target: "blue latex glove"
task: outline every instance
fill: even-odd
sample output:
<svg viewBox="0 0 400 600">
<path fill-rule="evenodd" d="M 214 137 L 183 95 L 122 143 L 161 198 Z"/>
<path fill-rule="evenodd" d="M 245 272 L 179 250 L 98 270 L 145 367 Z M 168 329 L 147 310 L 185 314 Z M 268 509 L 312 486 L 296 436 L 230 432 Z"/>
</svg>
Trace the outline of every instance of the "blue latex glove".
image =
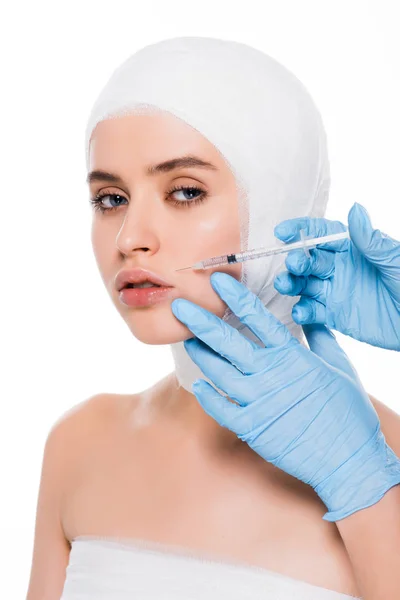
<svg viewBox="0 0 400 600">
<path fill-rule="evenodd" d="M 213 288 L 241 321 L 255 333 L 266 347 L 260 347 L 209 311 L 185 299 L 175 299 L 171 304 L 173 314 L 197 336 L 184 342 L 188 354 L 210 380 L 238 404 L 229 401 L 204 380 L 197 380 L 193 386 L 193 392 L 204 410 L 222 426 L 231 430 L 264 459 L 313 487 L 329 510 L 322 518 L 328 521 L 339 520 L 380 500 L 389 489 L 400 482 L 400 460 L 386 443 L 377 413 L 350 362 L 330 331 L 321 325 L 306 327 L 305 331 L 311 351 L 290 334 L 289 330 L 266 309 L 258 297 L 230 275 L 218 272 L 212 274 L 210 280 Z"/>
<path fill-rule="evenodd" d="M 274 287 L 282 294 L 301 297 L 292 310 L 293 320 L 299 324 L 325 324 L 330 328 L 372 345 L 400 351 L 400 242 L 377 230 L 373 230 L 367 211 L 356 202 L 348 214 L 350 239 L 324 244 L 310 251 L 311 257 L 307 258 L 303 250 L 291 250 L 286 257 L 287 271 L 281 273 L 275 278 Z M 284 242 L 292 242 L 300 239 L 299 231 L 304 228 L 308 237 L 322 236 L 346 230 L 346 226 L 338 221 L 330 221 L 326 219 L 305 217 L 286 220 L 275 227 L 275 235 Z"/>
</svg>

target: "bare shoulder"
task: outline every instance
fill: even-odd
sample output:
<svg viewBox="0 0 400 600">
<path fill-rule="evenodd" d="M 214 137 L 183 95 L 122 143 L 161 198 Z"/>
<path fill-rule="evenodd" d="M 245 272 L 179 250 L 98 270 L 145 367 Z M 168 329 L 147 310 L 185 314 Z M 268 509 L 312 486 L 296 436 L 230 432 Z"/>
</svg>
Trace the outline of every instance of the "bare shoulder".
<svg viewBox="0 0 400 600">
<path fill-rule="evenodd" d="M 74 406 L 59 417 L 50 429 L 44 444 L 38 494 L 31 570 L 27 595 L 27 600 L 49 600 L 60 597 L 65 579 L 70 550 L 70 544 L 65 535 L 62 522 L 61 507 L 76 461 L 76 453 L 80 446 L 79 442 L 98 422 L 102 413 L 109 411 L 111 406 L 110 395 L 98 394 Z"/>
<path fill-rule="evenodd" d="M 60 471 L 60 480 L 57 487 L 60 493 L 65 489 L 70 466 L 72 466 L 74 455 L 80 441 L 86 438 L 98 425 L 105 416 L 110 416 L 117 403 L 111 400 L 117 395 L 109 394 L 96 394 L 76 404 L 64 412 L 54 423 L 49 431 L 44 445 L 43 460 L 44 465 L 54 465 L 54 471 Z"/>
<path fill-rule="evenodd" d="M 111 393 L 98 393 L 76 404 L 63 413 L 57 420 L 52 427 L 48 435 L 48 439 L 58 439 L 60 444 L 63 438 L 73 438 L 78 442 L 80 434 L 85 435 L 91 430 L 105 421 L 110 423 L 116 418 L 126 412 L 133 404 L 138 394 L 127 395 Z"/>
<path fill-rule="evenodd" d="M 37 503 L 32 562 L 27 596 L 27 600 L 50 600 L 60 597 L 64 584 L 71 546 L 64 527 L 63 508 L 77 471 L 88 448 L 96 446 L 97 440 L 101 439 L 104 432 L 124 414 L 134 402 L 135 395 L 100 393 L 92 396 L 76 404 L 63 413 L 53 424 L 45 440 L 42 459 L 42 465 Z"/>
<path fill-rule="evenodd" d="M 77 479 L 82 473 L 87 458 L 95 455 L 106 439 L 112 439 L 114 435 L 121 436 L 123 429 L 122 424 L 131 410 L 137 403 L 138 394 L 98 393 L 74 405 L 62 414 L 53 425 L 46 440 L 46 452 L 54 463 L 57 463 L 62 476 L 62 481 L 59 485 L 60 491 L 60 506 L 62 510 L 72 488 Z"/>
<path fill-rule="evenodd" d="M 89 419 L 99 417 L 113 409 L 119 396 L 118 394 L 104 393 L 98 393 L 74 405 L 62 414 L 56 421 L 50 430 L 50 434 L 55 435 L 55 432 L 61 432 L 78 425 L 85 419 Z"/>
<path fill-rule="evenodd" d="M 385 437 L 387 443 L 397 456 L 400 457 L 400 415 L 395 411 L 380 401 L 370 394 L 368 395 L 379 417 L 381 425 L 381 429 Z"/>
</svg>

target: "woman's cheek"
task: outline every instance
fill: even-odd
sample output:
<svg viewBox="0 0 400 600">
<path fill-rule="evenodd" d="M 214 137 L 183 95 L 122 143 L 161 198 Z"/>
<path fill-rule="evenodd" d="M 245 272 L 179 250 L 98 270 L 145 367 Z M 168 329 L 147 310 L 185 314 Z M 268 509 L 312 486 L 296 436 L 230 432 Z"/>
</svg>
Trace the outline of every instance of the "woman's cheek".
<svg viewBox="0 0 400 600">
<path fill-rule="evenodd" d="M 193 262 L 199 260 L 216 256 L 224 255 L 235 252 L 240 252 L 240 232 L 238 220 L 236 213 L 231 210 L 228 212 L 224 210 L 225 216 L 220 214 L 208 215 L 208 217 L 199 218 L 196 237 L 196 249 Z M 225 312 L 228 307 L 211 285 L 210 277 L 213 272 L 223 272 L 229 274 L 240 282 L 242 270 L 242 263 L 236 263 L 193 273 L 195 282 L 197 275 L 200 286 L 195 286 L 193 290 L 196 303 L 201 304 L 205 309 L 222 318 Z M 193 247 L 193 241 L 188 247 Z"/>
<path fill-rule="evenodd" d="M 213 217 L 205 218 L 199 221 L 197 233 L 198 237 L 198 245 L 203 249 L 208 249 L 209 257 L 217 255 L 240 251 L 240 239 L 239 228 L 234 215 L 226 215 L 226 219 L 219 215 L 214 215 Z"/>
</svg>

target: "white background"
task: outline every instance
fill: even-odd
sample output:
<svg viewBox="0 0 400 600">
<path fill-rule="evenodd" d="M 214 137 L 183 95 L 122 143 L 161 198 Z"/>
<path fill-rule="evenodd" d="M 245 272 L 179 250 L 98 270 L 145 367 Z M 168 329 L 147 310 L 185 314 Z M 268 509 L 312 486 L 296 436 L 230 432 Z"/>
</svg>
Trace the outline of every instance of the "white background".
<svg viewBox="0 0 400 600">
<path fill-rule="evenodd" d="M 399 22 L 395 15 L 396 2 L 327 1 L 224 2 L 223 1 L 113 2 L 85 1 L 64 4 L 49 2 L 15 3 L 4 15 L 0 42 L 2 66 L 1 123 L 1 203 L 2 363 L 1 388 L 2 408 L 0 450 L 2 485 L 0 520 L 1 598 L 25 598 L 30 570 L 37 496 L 44 443 L 51 426 L 67 409 L 98 392 L 128 393 L 143 390 L 174 369 L 169 346 L 146 346 L 134 338 L 112 304 L 98 273 L 90 242 L 91 216 L 84 160 L 84 129 L 92 104 L 116 67 L 139 48 L 162 39 L 184 35 L 212 36 L 244 42 L 265 51 L 291 70 L 308 88 L 322 114 L 328 137 L 332 182 L 327 218 L 346 221 L 349 209 L 355 200 L 367 207 L 374 226 L 400 240 L 399 144 L 400 130 L 400 63 Z M 367 391 L 400 413 L 398 389 L 399 354 L 363 345 L 337 333 L 337 338 L 358 370 Z"/>
</svg>

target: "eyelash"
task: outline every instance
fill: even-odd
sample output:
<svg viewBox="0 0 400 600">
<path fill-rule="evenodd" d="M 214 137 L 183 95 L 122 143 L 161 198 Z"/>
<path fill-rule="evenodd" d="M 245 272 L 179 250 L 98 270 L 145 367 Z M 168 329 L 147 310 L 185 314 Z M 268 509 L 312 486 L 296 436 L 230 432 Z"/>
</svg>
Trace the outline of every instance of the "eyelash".
<svg viewBox="0 0 400 600">
<path fill-rule="evenodd" d="M 208 194 L 207 192 L 198 187 L 192 186 L 177 186 L 168 191 L 167 195 L 169 196 L 176 191 L 180 191 L 201 192 L 201 195 L 191 200 L 175 201 L 171 202 L 175 206 L 186 206 L 198 204 L 204 201 Z M 99 211 L 103 213 L 115 210 L 121 206 L 104 207 L 101 203 L 103 198 L 108 196 L 112 197 L 119 196 L 124 198 L 121 194 L 103 193 L 98 193 L 95 197 L 90 199 L 90 203 L 93 205 L 95 211 Z"/>
</svg>

